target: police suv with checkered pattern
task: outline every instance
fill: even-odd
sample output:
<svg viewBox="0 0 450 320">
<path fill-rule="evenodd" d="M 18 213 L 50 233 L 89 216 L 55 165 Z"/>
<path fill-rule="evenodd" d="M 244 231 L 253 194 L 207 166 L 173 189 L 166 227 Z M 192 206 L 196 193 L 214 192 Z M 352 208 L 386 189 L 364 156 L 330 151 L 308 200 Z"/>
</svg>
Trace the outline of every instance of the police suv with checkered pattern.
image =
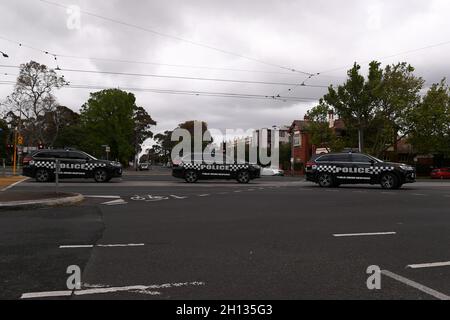
<svg viewBox="0 0 450 320">
<path fill-rule="evenodd" d="M 184 157 L 178 161 L 174 161 L 172 173 L 174 177 L 183 179 L 188 183 L 194 183 L 199 180 L 212 179 L 223 179 L 230 180 L 234 179 L 238 182 L 244 184 L 248 183 L 254 179 L 260 178 L 261 174 L 261 167 L 255 164 L 243 163 L 238 163 L 226 157 L 224 157 L 223 161 L 208 160 L 204 160 L 201 154 L 197 156 L 189 155 Z"/>
<path fill-rule="evenodd" d="M 34 178 L 39 182 L 47 182 L 55 180 L 56 168 L 57 159 L 59 163 L 59 177 L 63 179 L 66 178 L 92 178 L 97 182 L 101 183 L 110 181 L 113 177 L 120 177 L 122 174 L 122 168 L 121 164 L 113 161 L 99 160 L 85 152 L 73 150 L 39 150 L 28 156 L 23 159 L 23 175 Z"/>
<path fill-rule="evenodd" d="M 334 153 L 317 156 L 307 163 L 306 168 L 306 174 L 307 180 L 318 184 L 322 187 L 337 187 L 341 184 L 379 184 L 385 189 L 400 189 L 404 183 L 414 183 L 416 178 L 416 173 L 413 167 L 403 164 L 385 162 L 369 155 L 357 153 Z"/>
</svg>

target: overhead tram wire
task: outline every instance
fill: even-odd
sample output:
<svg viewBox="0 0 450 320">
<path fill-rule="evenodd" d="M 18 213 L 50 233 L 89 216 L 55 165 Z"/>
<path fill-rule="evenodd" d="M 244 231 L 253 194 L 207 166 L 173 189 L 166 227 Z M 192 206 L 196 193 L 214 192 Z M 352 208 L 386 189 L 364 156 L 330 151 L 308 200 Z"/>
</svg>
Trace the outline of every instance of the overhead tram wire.
<svg viewBox="0 0 450 320">
<path fill-rule="evenodd" d="M 263 70 L 258 70 L 220 67 L 177 64 L 163 63 L 146 61 L 119 59 L 96 57 L 84 56 L 70 55 L 52 52 L 29 45 L 22 42 L 17 41 L 6 38 L 7 37 L 0 36 L 0 39 L 17 45 L 20 47 L 24 47 L 53 57 L 60 58 L 80 60 L 87 60 L 109 62 L 127 64 L 148 65 L 168 67 L 193 69 L 210 70 L 240 72 L 252 73 L 271 74 L 293 76 L 297 76 L 292 72 L 271 71 Z"/>
<path fill-rule="evenodd" d="M 309 72 L 303 71 L 298 69 L 272 63 L 255 58 L 251 57 L 205 44 L 182 38 L 181 37 L 163 33 L 155 30 L 119 20 L 103 16 L 98 14 L 83 10 L 80 10 L 80 12 L 86 15 L 117 24 L 125 26 L 156 35 L 176 40 L 190 44 L 196 46 L 219 52 L 225 54 L 234 56 L 251 61 L 270 66 L 297 73 L 308 75 L 312 75 L 314 74 Z M 38 0 L 40 2 L 66 9 L 69 9 L 69 6 L 46 0 Z"/>
<path fill-rule="evenodd" d="M 239 83 L 244 84 L 270 85 L 289 86 L 294 86 L 297 84 L 293 83 L 278 82 L 260 81 L 245 80 L 233 79 L 209 78 L 181 76 L 165 75 L 154 74 L 134 73 L 123 72 L 105 71 L 89 70 L 75 69 L 59 68 L 58 71 L 66 72 L 81 73 L 93 74 L 108 75 L 129 76 L 136 77 L 147 77 L 162 78 L 180 80 L 210 81 L 215 82 Z M 326 86 L 314 85 L 304 85 L 304 86 L 316 88 L 326 88 Z M 19 66 L 5 65 L 0 65 L 0 67 L 7 68 L 20 68 Z"/>
<path fill-rule="evenodd" d="M 301 102 L 314 101 L 318 100 L 317 98 L 297 97 L 280 97 L 261 95 L 240 93 L 220 92 L 197 91 L 177 90 L 166 89 L 148 88 L 141 88 L 125 87 L 119 86 L 118 88 L 125 91 L 146 92 L 165 94 L 183 95 L 215 97 L 230 98 L 249 99 L 272 100 L 282 101 Z M 111 89 L 111 87 L 92 85 L 69 84 L 61 88 L 77 89 L 100 90 Z M 13 81 L 0 80 L 0 85 L 14 85 L 17 83 Z"/>
</svg>

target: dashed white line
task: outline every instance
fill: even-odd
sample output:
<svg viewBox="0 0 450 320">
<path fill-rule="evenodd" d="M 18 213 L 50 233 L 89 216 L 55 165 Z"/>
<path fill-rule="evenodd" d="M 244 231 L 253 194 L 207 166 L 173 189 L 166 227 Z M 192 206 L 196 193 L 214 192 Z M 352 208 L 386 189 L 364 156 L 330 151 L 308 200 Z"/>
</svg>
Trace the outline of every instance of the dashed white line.
<svg viewBox="0 0 450 320">
<path fill-rule="evenodd" d="M 343 234 L 333 234 L 334 237 L 349 237 L 366 236 L 373 236 L 390 235 L 396 235 L 396 232 L 377 232 L 375 233 L 361 233 Z"/>
<path fill-rule="evenodd" d="M 61 249 L 70 249 L 83 248 L 87 248 L 102 247 L 106 248 L 111 247 L 109 248 L 116 247 L 136 247 L 145 246 L 145 244 L 141 243 L 139 244 L 110 244 L 104 245 L 100 244 L 96 245 L 62 245 L 58 247 Z"/>
<path fill-rule="evenodd" d="M 442 267 L 446 266 L 450 266 L 450 261 L 445 262 L 427 263 L 420 264 L 416 264 L 408 265 L 407 268 L 415 269 L 428 268 Z"/>
<path fill-rule="evenodd" d="M 417 196 L 426 196 L 426 194 L 414 193 L 410 195 Z"/>
<path fill-rule="evenodd" d="M 114 200 L 102 203 L 104 205 L 112 206 L 119 205 L 124 205 L 129 203 L 127 202 L 122 199 L 117 199 L 119 200 Z"/>
<path fill-rule="evenodd" d="M 119 199 L 122 197 L 120 196 L 104 195 L 82 195 L 86 198 L 92 198 L 109 199 Z"/>
<path fill-rule="evenodd" d="M 183 196 L 169 195 L 173 198 L 179 200 L 187 199 L 189 197 Z"/>
<path fill-rule="evenodd" d="M 421 291 L 440 300 L 450 300 L 450 296 L 446 295 L 431 288 L 425 286 L 421 284 L 406 278 L 391 272 L 387 270 L 382 270 L 381 273 L 382 274 L 390 278 L 400 282 L 408 286 L 412 287 Z"/>
<path fill-rule="evenodd" d="M 209 194 L 201 194 L 197 196 L 201 197 L 207 197 L 211 195 Z"/>
</svg>

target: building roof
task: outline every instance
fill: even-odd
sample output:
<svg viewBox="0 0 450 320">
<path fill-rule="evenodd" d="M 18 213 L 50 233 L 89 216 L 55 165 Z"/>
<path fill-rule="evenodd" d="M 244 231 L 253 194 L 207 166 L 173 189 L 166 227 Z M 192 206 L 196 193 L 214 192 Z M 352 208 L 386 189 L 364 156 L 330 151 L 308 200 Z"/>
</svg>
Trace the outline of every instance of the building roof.
<svg viewBox="0 0 450 320">
<path fill-rule="evenodd" d="M 301 131 L 305 130 L 309 127 L 310 121 L 308 120 L 295 120 L 292 124 L 289 130 L 292 134 L 293 131 Z"/>
</svg>

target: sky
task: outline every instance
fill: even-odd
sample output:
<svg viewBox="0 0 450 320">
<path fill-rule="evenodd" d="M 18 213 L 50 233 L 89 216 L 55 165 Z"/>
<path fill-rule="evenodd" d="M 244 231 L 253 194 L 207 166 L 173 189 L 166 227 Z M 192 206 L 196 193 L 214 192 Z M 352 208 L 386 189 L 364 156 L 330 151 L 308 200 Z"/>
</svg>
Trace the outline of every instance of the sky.
<svg viewBox="0 0 450 320">
<path fill-rule="evenodd" d="M 162 1 L 126 0 L 55 0 L 60 6 L 40 0 L 0 0 L 0 51 L 7 53 L 10 58 L 0 58 L 0 65 L 16 66 L 34 60 L 54 68 L 141 74 L 295 84 L 301 84 L 308 76 L 298 71 L 314 74 L 320 73 L 307 81 L 307 85 L 316 85 L 321 87 L 311 87 L 270 84 L 241 83 L 59 71 L 71 84 L 83 86 L 233 93 L 269 96 L 288 96 L 291 100 L 258 99 L 181 95 L 129 90 L 135 93 L 138 105 L 144 107 L 158 123 L 155 132 L 174 129 L 178 124 L 188 120 L 205 120 L 210 127 L 219 130 L 261 128 L 289 125 L 296 119 L 302 119 L 306 111 L 316 105 L 319 98 L 327 92 L 323 86 L 345 82 L 346 71 L 356 62 L 361 64 L 365 73 L 369 61 L 376 59 L 385 65 L 406 60 L 415 67 L 417 75 L 422 76 L 428 86 L 450 75 L 450 35 L 450 0 L 397 0 L 393 1 L 357 0 L 317 0 L 313 1 L 293 0 L 166 0 Z M 93 90 L 67 88 L 54 92 L 60 104 L 78 111 Z M 0 66 L 0 81 L 14 81 L 19 70 Z M 0 99 L 6 98 L 13 90 L 12 85 L 0 85 Z M 41 51 L 47 51 L 57 56 L 57 60 L 52 56 Z M 293 101 L 294 97 L 303 99 Z"/>
</svg>

